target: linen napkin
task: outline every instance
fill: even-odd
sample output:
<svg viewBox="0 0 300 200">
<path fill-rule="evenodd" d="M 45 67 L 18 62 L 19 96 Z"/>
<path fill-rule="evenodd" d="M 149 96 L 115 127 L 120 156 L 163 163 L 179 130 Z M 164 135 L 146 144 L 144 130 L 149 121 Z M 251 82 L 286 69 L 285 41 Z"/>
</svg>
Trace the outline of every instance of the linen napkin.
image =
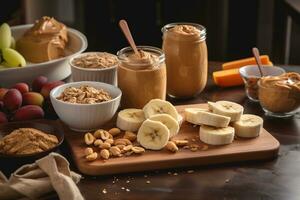
<svg viewBox="0 0 300 200">
<path fill-rule="evenodd" d="M 54 191 L 58 194 L 60 200 L 82 200 L 84 199 L 76 185 L 81 179 L 81 175 L 71 171 L 69 167 L 69 162 L 62 156 L 56 153 L 52 153 L 36 161 L 32 164 L 28 164 L 21 167 L 14 172 L 8 180 L 0 171 L 0 200 L 27 199 L 36 199 Z"/>
</svg>

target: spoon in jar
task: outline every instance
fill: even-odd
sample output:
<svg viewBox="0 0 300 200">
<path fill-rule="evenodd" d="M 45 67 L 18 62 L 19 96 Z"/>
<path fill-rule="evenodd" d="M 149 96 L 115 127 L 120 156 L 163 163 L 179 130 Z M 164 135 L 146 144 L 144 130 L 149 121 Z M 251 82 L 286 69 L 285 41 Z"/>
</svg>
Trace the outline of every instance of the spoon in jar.
<svg viewBox="0 0 300 200">
<path fill-rule="evenodd" d="M 253 49 L 252 47 L 252 51 L 256 61 L 258 67 L 260 72 L 261 77 L 263 77 L 263 73 L 261 68 L 262 64 L 260 58 L 260 54 L 258 48 L 254 47 Z"/>
<path fill-rule="evenodd" d="M 125 19 L 124 21 L 123 19 L 119 21 L 119 25 L 122 31 L 130 45 L 136 55 L 136 56 L 140 57 L 140 53 L 138 51 L 135 43 L 129 28 L 127 23 Z"/>
</svg>

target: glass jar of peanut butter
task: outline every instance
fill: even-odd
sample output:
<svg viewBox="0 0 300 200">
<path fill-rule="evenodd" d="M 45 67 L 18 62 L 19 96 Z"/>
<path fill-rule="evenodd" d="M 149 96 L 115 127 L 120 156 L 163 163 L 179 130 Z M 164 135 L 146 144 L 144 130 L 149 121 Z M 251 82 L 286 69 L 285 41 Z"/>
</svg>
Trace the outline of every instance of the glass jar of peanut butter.
<svg viewBox="0 0 300 200">
<path fill-rule="evenodd" d="M 140 55 L 136 55 L 132 49 L 133 48 L 128 47 L 121 49 L 117 54 L 119 60 L 118 73 L 118 86 L 122 91 L 121 108 L 141 108 L 152 99 L 165 99 L 166 95 L 166 75 L 165 56 L 161 49 L 155 47 L 147 46 L 137 46 L 139 54 Z"/>
<path fill-rule="evenodd" d="M 173 23 L 166 25 L 162 28 L 163 36 L 163 43 L 162 47 L 166 57 L 167 77 L 167 92 L 169 96 L 176 98 L 187 98 L 192 97 L 200 93 L 205 87 L 207 80 L 207 48 L 205 38 L 206 40 L 206 29 L 202 25 L 191 23 Z"/>
</svg>

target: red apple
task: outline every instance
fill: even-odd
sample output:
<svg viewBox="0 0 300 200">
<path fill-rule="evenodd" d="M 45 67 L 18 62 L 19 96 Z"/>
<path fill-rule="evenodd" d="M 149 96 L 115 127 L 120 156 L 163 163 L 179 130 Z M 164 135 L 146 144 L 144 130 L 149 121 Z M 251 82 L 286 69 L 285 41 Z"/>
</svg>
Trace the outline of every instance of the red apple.
<svg viewBox="0 0 300 200">
<path fill-rule="evenodd" d="M 9 122 L 8 121 L 7 117 L 6 117 L 5 113 L 1 112 L 0 113 L 0 124 L 5 123 Z"/>
<path fill-rule="evenodd" d="M 8 90 L 9 89 L 4 88 L 0 88 L 0 100 L 2 101 L 4 96 Z"/>
<path fill-rule="evenodd" d="M 29 88 L 28 84 L 24 83 L 19 83 L 15 84 L 12 88 L 14 88 L 20 91 L 21 93 L 22 94 L 28 92 L 29 92 Z"/>
<path fill-rule="evenodd" d="M 18 89 L 9 89 L 7 93 L 5 94 L 3 99 L 4 107 L 11 111 L 17 110 L 22 104 L 22 96 Z"/>
<path fill-rule="evenodd" d="M 28 92 L 23 94 L 23 105 L 35 105 L 42 106 L 43 104 L 44 98 L 40 93 L 34 92 Z"/>
<path fill-rule="evenodd" d="M 43 86 L 48 82 L 48 78 L 44 76 L 40 76 L 36 78 L 35 78 L 33 82 L 32 83 L 32 90 L 36 92 L 40 92 Z"/>
<path fill-rule="evenodd" d="M 42 88 L 40 93 L 44 96 L 45 99 L 48 98 L 52 89 L 60 85 L 64 84 L 64 82 L 62 81 L 52 81 L 54 82 L 49 82 L 45 84 Z"/>
</svg>

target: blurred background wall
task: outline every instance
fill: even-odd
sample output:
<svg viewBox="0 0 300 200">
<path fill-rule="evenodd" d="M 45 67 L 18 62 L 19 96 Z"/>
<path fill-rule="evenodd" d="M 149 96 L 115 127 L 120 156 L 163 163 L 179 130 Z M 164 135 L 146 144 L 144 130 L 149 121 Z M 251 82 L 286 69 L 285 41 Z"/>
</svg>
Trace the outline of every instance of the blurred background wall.
<svg viewBox="0 0 300 200">
<path fill-rule="evenodd" d="M 32 23 L 37 19 L 45 15 L 52 16 L 69 26 L 78 29 L 87 35 L 89 43 L 88 51 L 107 51 L 113 53 L 128 45 L 117 25 L 118 21 L 123 18 L 127 19 L 137 44 L 143 45 L 151 45 L 160 47 L 162 42 L 160 29 L 164 25 L 168 23 L 181 21 L 198 23 L 204 25 L 207 29 L 207 40 L 209 52 L 209 60 L 220 61 L 226 61 L 251 56 L 251 48 L 256 45 L 260 50 L 262 54 L 268 54 L 275 63 L 279 63 L 300 64 L 300 57 L 298 51 L 300 44 L 300 26 L 294 20 L 290 24 L 291 29 L 287 29 L 287 11 L 285 8 L 285 0 L 190 0 L 186 1 L 182 0 L 100 0 L 90 0 L 86 1 L 82 0 L 10 0 L 5 3 L 8 6 L 1 6 L 0 11 L 0 22 L 8 21 L 12 25 L 27 23 Z M 287 30 L 290 30 L 289 43 L 287 44 L 286 35 Z M 300 0 L 287 0 L 293 1 L 300 6 Z M 288 56 L 285 56 L 288 44 Z"/>
</svg>

